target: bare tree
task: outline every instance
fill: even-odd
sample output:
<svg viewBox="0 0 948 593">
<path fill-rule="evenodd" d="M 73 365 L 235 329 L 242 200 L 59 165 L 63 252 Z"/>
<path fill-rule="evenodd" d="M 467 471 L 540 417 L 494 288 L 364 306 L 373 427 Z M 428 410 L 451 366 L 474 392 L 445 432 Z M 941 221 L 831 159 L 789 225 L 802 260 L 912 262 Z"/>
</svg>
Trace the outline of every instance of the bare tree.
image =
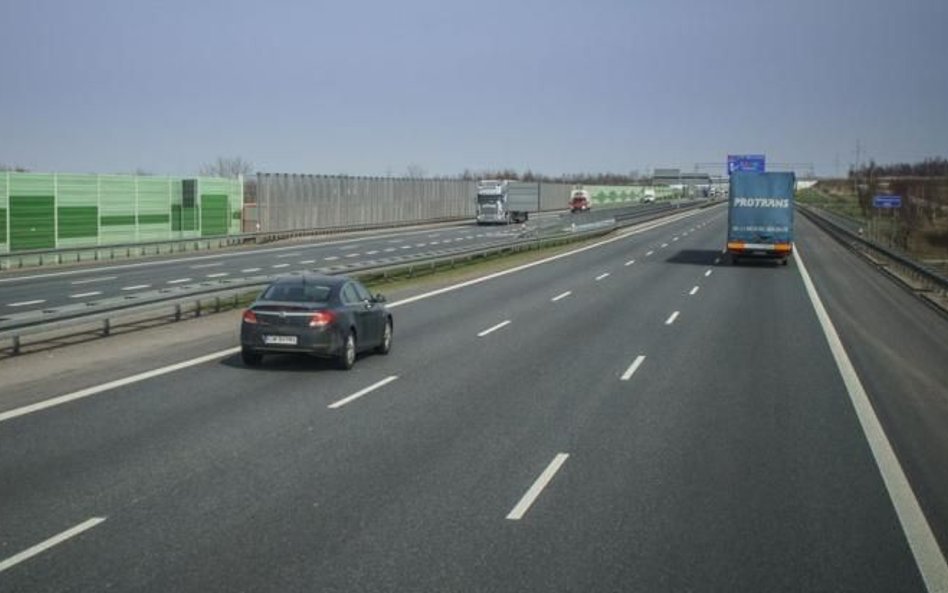
<svg viewBox="0 0 948 593">
<path fill-rule="evenodd" d="M 29 172 L 29 169 L 21 166 L 15 165 L 8 165 L 0 162 L 0 172 Z"/>
<path fill-rule="evenodd" d="M 416 163 L 410 163 L 406 168 L 406 175 L 408 178 L 419 179 L 424 178 L 427 173 L 426 169 L 422 166 Z"/>
<path fill-rule="evenodd" d="M 203 165 L 200 170 L 200 175 L 205 176 L 229 178 L 236 178 L 241 175 L 246 177 L 253 172 L 253 164 L 239 156 L 234 158 L 222 157 L 218 157 L 216 162 Z"/>
</svg>

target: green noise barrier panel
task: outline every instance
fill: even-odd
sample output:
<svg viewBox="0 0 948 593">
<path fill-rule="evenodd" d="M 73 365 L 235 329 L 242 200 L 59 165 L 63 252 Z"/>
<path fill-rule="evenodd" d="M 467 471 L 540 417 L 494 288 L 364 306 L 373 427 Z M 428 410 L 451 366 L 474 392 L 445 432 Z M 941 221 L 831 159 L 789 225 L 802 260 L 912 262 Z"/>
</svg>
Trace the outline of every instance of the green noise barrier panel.
<svg viewBox="0 0 948 593">
<path fill-rule="evenodd" d="M 115 175 L 0 172 L 0 252 L 79 247 L 183 239 L 201 236 L 216 236 L 241 233 L 243 180 L 202 177 L 172 177 Z"/>
<path fill-rule="evenodd" d="M 9 199 L 10 203 L 10 244 L 11 250 L 25 250 L 54 248 L 56 244 L 55 229 L 55 198 L 51 196 L 17 196 L 11 195 Z"/>
</svg>

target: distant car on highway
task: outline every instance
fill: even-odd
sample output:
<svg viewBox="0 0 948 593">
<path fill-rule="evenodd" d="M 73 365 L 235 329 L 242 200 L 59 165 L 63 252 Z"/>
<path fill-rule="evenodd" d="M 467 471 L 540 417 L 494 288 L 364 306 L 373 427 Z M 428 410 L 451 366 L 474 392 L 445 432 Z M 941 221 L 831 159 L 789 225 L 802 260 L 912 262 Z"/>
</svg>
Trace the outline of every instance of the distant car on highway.
<svg viewBox="0 0 948 593">
<path fill-rule="evenodd" d="M 372 296 L 365 286 L 357 280 L 343 276 L 331 276 L 309 272 L 303 274 L 284 276 L 273 281 L 243 314 L 241 329 L 241 354 L 243 362 L 250 367 L 261 364 L 263 356 L 270 353 L 298 353 L 333 359 L 338 367 L 345 370 L 352 369 L 358 352 L 373 350 L 381 354 L 389 354 L 393 338 L 393 319 L 383 295 Z"/>
<path fill-rule="evenodd" d="M 645 190 L 644 195 L 642 201 L 644 203 L 651 203 L 655 202 L 656 198 L 655 191 L 653 190 Z"/>
<path fill-rule="evenodd" d="M 570 210 L 572 213 L 589 211 L 591 207 L 591 200 L 588 190 L 576 189 L 571 192 L 570 203 Z"/>
</svg>

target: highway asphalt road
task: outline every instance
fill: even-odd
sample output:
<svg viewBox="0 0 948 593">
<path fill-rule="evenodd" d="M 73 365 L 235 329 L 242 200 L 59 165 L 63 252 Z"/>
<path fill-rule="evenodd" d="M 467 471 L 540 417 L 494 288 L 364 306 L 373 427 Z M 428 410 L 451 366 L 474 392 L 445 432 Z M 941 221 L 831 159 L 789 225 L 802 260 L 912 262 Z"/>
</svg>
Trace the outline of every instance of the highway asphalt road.
<svg viewBox="0 0 948 593">
<path fill-rule="evenodd" d="M 304 270 L 320 270 L 336 273 L 366 265 L 379 266 L 399 264 L 409 258 L 432 257 L 505 243 L 524 237 L 536 237 L 539 230 L 594 222 L 610 216 L 654 213 L 671 208 L 670 204 L 648 204 L 607 208 L 577 214 L 549 212 L 536 215 L 525 225 L 478 226 L 470 222 L 456 224 L 383 230 L 312 241 L 288 241 L 246 249 L 237 249 L 208 253 L 192 253 L 148 259 L 16 272 L 4 272 L 0 277 L 0 321 L 20 314 L 111 302 L 203 288 L 226 287 L 226 283 L 239 279 L 289 273 Z"/>
<path fill-rule="evenodd" d="M 348 374 L 309 358 L 273 357 L 260 369 L 246 369 L 232 353 L 26 414 L 21 406 L 146 370 L 234 346 L 237 325 L 180 340 L 152 338 L 147 361 L 130 346 L 94 368 L 71 365 L 67 351 L 0 362 L 0 511 L 0 591 L 925 591 L 944 584 L 948 459 L 943 428 L 948 420 L 948 372 L 944 363 L 948 321 L 871 270 L 798 217 L 798 250 L 912 487 L 906 489 L 879 456 L 886 450 L 867 430 L 815 311 L 800 264 L 729 266 L 720 261 L 726 211 L 719 207 L 422 300 L 395 302 L 396 338 L 391 356 L 364 356 Z M 31 378 L 17 398 L 14 369 Z M 925 514 L 905 528 L 914 504 Z"/>
</svg>

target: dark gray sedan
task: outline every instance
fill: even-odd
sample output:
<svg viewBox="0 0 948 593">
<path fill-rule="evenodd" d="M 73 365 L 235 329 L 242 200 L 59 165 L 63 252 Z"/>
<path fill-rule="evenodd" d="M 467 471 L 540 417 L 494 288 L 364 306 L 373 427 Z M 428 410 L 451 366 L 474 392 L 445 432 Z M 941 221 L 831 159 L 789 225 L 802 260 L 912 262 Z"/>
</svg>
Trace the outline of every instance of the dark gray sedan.
<svg viewBox="0 0 948 593">
<path fill-rule="evenodd" d="M 285 276 L 273 281 L 243 314 L 241 330 L 242 361 L 249 366 L 259 365 L 265 353 L 303 353 L 334 359 L 338 367 L 347 370 L 353 367 L 358 352 L 372 350 L 385 355 L 391 350 L 393 335 L 393 320 L 382 295 L 373 296 L 359 281 L 343 276 L 330 276 L 306 272 L 300 275 Z"/>
</svg>

